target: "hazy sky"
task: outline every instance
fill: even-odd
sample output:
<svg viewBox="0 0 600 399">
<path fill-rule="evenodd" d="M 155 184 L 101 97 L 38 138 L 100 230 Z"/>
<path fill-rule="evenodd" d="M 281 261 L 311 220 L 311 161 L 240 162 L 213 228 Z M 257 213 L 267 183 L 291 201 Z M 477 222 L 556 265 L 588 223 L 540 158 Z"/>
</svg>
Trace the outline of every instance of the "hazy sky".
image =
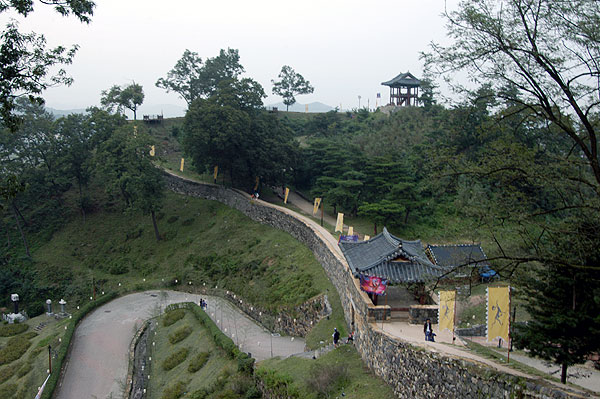
<svg viewBox="0 0 600 399">
<path fill-rule="evenodd" d="M 67 66 L 67 71 L 75 80 L 72 86 L 53 88 L 44 93 L 48 106 L 61 109 L 82 108 L 99 104 L 100 92 L 115 84 L 123 85 L 134 81 L 143 85 L 146 105 L 171 104 L 186 106 L 176 93 L 168 93 L 154 86 L 156 80 L 166 75 L 187 48 L 204 58 L 216 56 L 221 48 L 238 48 L 246 76 L 261 82 L 268 96 L 264 104 L 279 102 L 280 98 L 271 94 L 271 79 L 276 79 L 282 65 L 289 65 L 311 82 L 315 89 L 314 94 L 296 97 L 299 103 L 319 101 L 334 107 L 353 108 L 358 106 L 358 96 L 362 96 L 361 105 L 375 105 L 376 93 L 380 92 L 384 101 L 388 98 L 389 89 L 379 84 L 407 70 L 420 78 L 422 70 L 419 52 L 427 50 L 430 41 L 445 42 L 445 23 L 440 15 L 445 7 L 445 0 L 376 0 L 372 1 L 336 0 L 307 1 L 263 0 L 221 0 L 215 1 L 181 0 L 164 1 L 144 0 L 96 0 L 96 8 L 90 25 L 79 23 L 75 17 L 62 18 L 49 7 L 37 2 L 35 10 L 28 18 L 19 18 L 21 30 L 43 33 L 51 46 L 78 44 L 80 48 L 72 65 Z M 4 26 L 12 14 L 2 13 L 0 19 Z M 142 105 L 138 114 L 145 112 Z"/>
</svg>

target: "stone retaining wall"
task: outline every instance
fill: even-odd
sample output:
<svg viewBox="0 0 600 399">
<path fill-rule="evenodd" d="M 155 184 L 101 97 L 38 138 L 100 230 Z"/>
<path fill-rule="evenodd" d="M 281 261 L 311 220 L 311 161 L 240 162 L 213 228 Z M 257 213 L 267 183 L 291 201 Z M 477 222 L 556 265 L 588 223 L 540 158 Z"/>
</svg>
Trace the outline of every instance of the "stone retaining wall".
<svg viewBox="0 0 600 399">
<path fill-rule="evenodd" d="M 356 333 L 355 344 L 365 364 L 374 372 L 390 384 L 398 398 L 544 398 L 571 398 L 582 397 L 537 380 L 531 380 L 502 373 L 470 361 L 432 352 L 409 344 L 397 338 L 391 337 L 372 325 L 378 314 L 386 314 L 388 307 L 370 305 L 367 295 L 360 291 L 357 280 L 353 277 L 343 256 L 322 237 L 318 226 L 297 217 L 289 210 L 256 201 L 251 201 L 249 195 L 242 192 L 210 184 L 200 184 L 166 173 L 167 185 L 172 191 L 191 196 L 218 201 L 239 210 L 255 221 L 286 231 L 313 251 L 315 256 L 338 291 L 348 325 L 353 321 Z"/>
</svg>

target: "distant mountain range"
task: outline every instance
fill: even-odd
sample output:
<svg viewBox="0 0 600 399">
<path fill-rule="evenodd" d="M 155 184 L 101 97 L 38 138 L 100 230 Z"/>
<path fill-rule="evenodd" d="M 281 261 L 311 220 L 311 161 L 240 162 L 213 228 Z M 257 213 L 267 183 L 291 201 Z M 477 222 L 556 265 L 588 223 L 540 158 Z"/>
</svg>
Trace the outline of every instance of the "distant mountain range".
<svg viewBox="0 0 600 399">
<path fill-rule="evenodd" d="M 308 113 L 318 113 L 332 111 L 334 108 L 328 105 L 318 102 L 313 102 L 308 104 L 302 104 L 296 103 L 289 107 L 289 111 L 296 112 L 306 112 L 306 105 L 308 105 Z M 271 109 L 274 107 L 281 111 L 286 111 L 286 105 L 281 102 L 267 105 L 266 106 L 267 109 Z"/>
<path fill-rule="evenodd" d="M 142 104 L 138 110 L 137 115 L 139 119 L 143 119 L 143 115 L 162 115 L 166 118 L 182 117 L 185 116 L 186 108 L 177 105 L 169 104 Z M 308 113 L 318 113 L 327 112 L 333 110 L 334 108 L 328 105 L 318 102 L 314 102 L 307 104 L 303 104 L 296 103 L 289 108 L 289 111 L 296 112 L 305 112 L 307 105 L 308 105 Z M 46 110 L 58 117 L 65 116 L 71 114 L 78 114 L 85 113 L 86 109 L 81 108 L 64 110 L 50 107 L 46 107 Z M 274 107 L 281 111 L 286 111 L 286 105 L 280 102 L 278 103 L 271 104 L 264 106 L 268 109 L 272 109 Z M 130 119 L 133 116 L 131 111 L 126 110 L 125 113 Z"/>
</svg>

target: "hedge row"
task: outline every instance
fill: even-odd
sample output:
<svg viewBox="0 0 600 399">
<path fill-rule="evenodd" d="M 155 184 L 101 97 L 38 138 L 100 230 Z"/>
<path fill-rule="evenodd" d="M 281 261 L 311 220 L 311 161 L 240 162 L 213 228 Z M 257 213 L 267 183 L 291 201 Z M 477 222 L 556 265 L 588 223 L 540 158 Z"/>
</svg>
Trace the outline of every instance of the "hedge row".
<svg viewBox="0 0 600 399">
<path fill-rule="evenodd" d="M 162 362 L 162 366 L 163 370 L 167 371 L 172 369 L 182 363 L 187 357 L 189 353 L 189 348 L 185 347 L 175 352 L 170 355 Z"/>
<path fill-rule="evenodd" d="M 176 330 L 171 334 L 169 335 L 168 339 L 170 343 L 174 345 L 175 344 L 183 340 L 189 336 L 192 332 L 192 328 L 188 325 L 186 325 Z"/>
<path fill-rule="evenodd" d="M 12 324 L 4 325 L 0 326 L 0 337 L 8 337 L 20 334 L 26 331 L 29 327 L 29 325 L 24 323 L 14 323 L 16 324 Z"/>
<path fill-rule="evenodd" d="M 111 293 L 101 297 L 94 301 L 89 302 L 82 306 L 79 312 L 74 315 L 67 325 L 67 328 L 63 337 L 62 338 L 62 343 L 58 352 L 57 359 L 53 362 L 52 366 L 53 371 L 48 381 L 45 389 L 41 397 L 43 399 L 50 399 L 53 394 L 60 376 L 61 369 L 67 355 L 74 331 L 78 323 L 90 312 L 96 308 L 103 305 L 113 299 L 117 297 L 117 293 Z"/>
<path fill-rule="evenodd" d="M 232 339 L 226 336 L 199 306 L 192 302 L 186 302 L 184 303 L 174 304 L 167 306 L 167 311 L 184 308 L 190 310 L 199 322 L 208 330 L 216 345 L 224 350 L 232 359 L 236 359 L 238 363 L 238 371 L 251 375 L 253 372 L 255 359 L 251 357 L 246 353 L 239 350 Z"/>
</svg>

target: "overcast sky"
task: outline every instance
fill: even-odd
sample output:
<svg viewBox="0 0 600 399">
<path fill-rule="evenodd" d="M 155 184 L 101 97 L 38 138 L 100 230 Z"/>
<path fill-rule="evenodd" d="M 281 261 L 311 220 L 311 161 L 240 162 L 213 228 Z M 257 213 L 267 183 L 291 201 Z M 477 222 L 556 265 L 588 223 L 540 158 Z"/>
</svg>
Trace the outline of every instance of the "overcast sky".
<svg viewBox="0 0 600 399">
<path fill-rule="evenodd" d="M 48 89 L 44 94 L 48 106 L 60 109 L 84 108 L 99 104 L 100 92 L 115 84 L 141 83 L 145 93 L 145 105 L 173 104 L 185 107 L 186 103 L 175 94 L 155 87 L 156 80 L 166 75 L 186 49 L 197 52 L 203 59 L 216 56 L 221 48 L 238 48 L 245 75 L 260 82 L 268 95 L 265 104 L 277 103 L 282 99 L 271 94 L 271 79 L 276 79 L 282 65 L 289 65 L 311 82 L 315 89 L 314 94 L 296 97 L 299 103 L 320 102 L 345 109 L 358 107 L 358 96 L 362 96 L 361 105 L 375 105 L 376 93 L 380 92 L 384 101 L 389 97 L 389 89 L 379 84 L 406 70 L 421 78 L 422 67 L 418 52 L 427 50 L 431 41 L 445 42 L 445 23 L 441 16 L 445 6 L 445 0 L 378 0 L 370 1 L 339 0 L 304 1 L 266 0 L 226 0 L 210 1 L 188 0 L 156 1 L 152 0 L 96 0 L 96 8 L 90 25 L 82 24 L 75 17 L 62 18 L 49 7 L 37 2 L 35 10 L 28 18 L 19 18 L 21 30 L 43 33 L 51 46 L 79 44 L 80 48 L 72 65 L 67 66 L 67 71 L 74 79 L 73 86 Z M 2 13 L 0 18 L 4 25 L 12 14 Z"/>
</svg>

